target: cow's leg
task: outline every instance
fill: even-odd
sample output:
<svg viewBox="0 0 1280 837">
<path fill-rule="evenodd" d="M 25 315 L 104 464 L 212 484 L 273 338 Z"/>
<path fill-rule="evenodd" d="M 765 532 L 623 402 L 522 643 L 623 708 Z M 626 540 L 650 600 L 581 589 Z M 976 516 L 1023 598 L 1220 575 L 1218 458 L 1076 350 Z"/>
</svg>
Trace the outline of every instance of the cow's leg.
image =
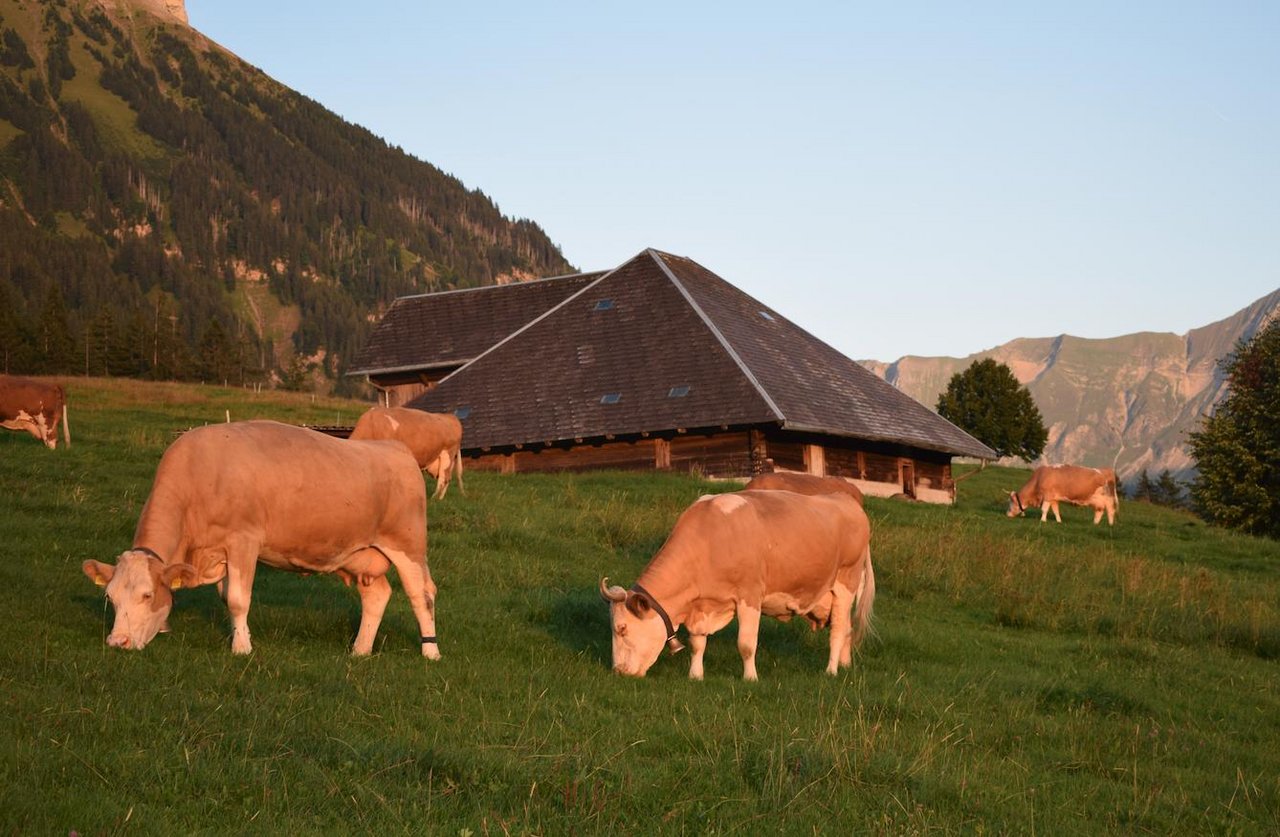
<svg viewBox="0 0 1280 837">
<path fill-rule="evenodd" d="M 690 679 L 701 681 L 704 675 L 703 662 L 707 639 L 707 635 L 690 633 L 688 637 L 691 650 L 691 662 L 689 674 Z"/>
<path fill-rule="evenodd" d="M 403 552 L 387 548 L 382 550 L 395 566 L 419 624 L 421 636 L 422 655 L 432 660 L 437 660 L 441 657 L 436 638 L 435 615 L 435 604 L 437 589 L 430 575 L 425 559 L 414 558 Z"/>
<path fill-rule="evenodd" d="M 852 625 L 851 616 L 853 601 L 852 591 L 842 582 L 837 581 L 833 589 L 833 600 L 830 621 L 830 632 L 829 657 L 826 673 L 833 675 L 837 674 L 839 665 L 847 667 L 851 666 L 852 658 L 851 640 L 852 636 Z"/>
<path fill-rule="evenodd" d="M 257 548 L 251 544 L 235 543 L 227 546 L 226 576 L 222 588 L 224 596 L 232 621 L 232 653 L 237 654 L 249 654 L 252 650 L 251 639 L 247 619 L 251 598 L 253 582 L 257 564 Z"/>
<path fill-rule="evenodd" d="M 761 612 L 758 606 L 753 606 L 739 601 L 737 608 L 737 617 L 739 625 L 738 643 L 738 649 L 744 664 L 744 680 L 753 682 L 758 680 L 755 662 Z"/>
<path fill-rule="evenodd" d="M 436 465 L 437 473 L 436 472 L 437 484 L 436 489 L 433 495 L 433 499 L 443 499 L 449 486 L 452 465 L 449 453 L 443 450 L 438 457 Z"/>
<path fill-rule="evenodd" d="M 361 577 L 360 582 L 357 586 L 361 599 L 362 609 L 360 626 L 352 650 L 352 654 L 358 656 L 368 655 L 372 650 L 373 642 L 391 594 L 391 585 L 385 575 Z"/>
<path fill-rule="evenodd" d="M 1099 524 L 1102 517 L 1104 511 L 1103 507 L 1094 507 L 1094 518 L 1093 523 L 1095 526 Z"/>
<path fill-rule="evenodd" d="M 1117 509 L 1117 504 L 1114 500 L 1107 504 L 1106 509 L 1107 517 L 1109 526 L 1114 525 L 1114 520 Z"/>
<path fill-rule="evenodd" d="M 1046 500 L 1042 502 L 1042 511 L 1041 522 L 1043 523 L 1047 521 L 1047 517 L 1050 509 L 1050 502 Z"/>
</svg>

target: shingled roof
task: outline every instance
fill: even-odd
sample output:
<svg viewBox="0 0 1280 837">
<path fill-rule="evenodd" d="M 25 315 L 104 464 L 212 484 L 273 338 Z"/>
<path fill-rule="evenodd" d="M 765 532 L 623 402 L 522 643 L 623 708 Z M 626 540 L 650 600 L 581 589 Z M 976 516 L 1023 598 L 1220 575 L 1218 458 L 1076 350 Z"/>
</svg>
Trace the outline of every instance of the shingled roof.
<svg viewBox="0 0 1280 837">
<path fill-rule="evenodd" d="M 350 374 L 374 374 L 436 369 L 461 366 L 536 317 L 602 276 L 604 272 L 592 272 L 503 285 L 402 297 L 395 300 L 375 330 L 369 342 L 355 357 Z"/>
<path fill-rule="evenodd" d="M 994 459 L 995 452 L 886 382 L 692 260 L 648 249 L 611 272 L 599 275 L 447 377 L 408 405 L 435 412 L 457 412 L 463 421 L 465 446 L 472 449 L 709 427 L 774 425 L 784 429 L 901 444 L 945 453 Z"/>
</svg>

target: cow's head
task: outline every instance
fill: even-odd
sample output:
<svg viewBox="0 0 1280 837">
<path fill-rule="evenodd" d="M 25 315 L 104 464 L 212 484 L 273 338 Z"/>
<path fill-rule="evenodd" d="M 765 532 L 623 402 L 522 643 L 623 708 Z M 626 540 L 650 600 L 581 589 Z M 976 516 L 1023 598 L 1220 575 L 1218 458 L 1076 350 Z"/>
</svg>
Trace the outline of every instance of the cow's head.
<svg viewBox="0 0 1280 837">
<path fill-rule="evenodd" d="M 106 588 L 105 592 L 115 611 L 114 625 L 106 641 L 109 646 L 140 651 L 160 632 L 168 630 L 167 619 L 173 604 L 172 590 L 194 584 L 197 579 L 196 569 L 188 564 L 166 565 L 153 555 L 135 549 L 121 553 L 115 566 L 94 560 L 86 560 L 82 566 L 85 575 L 97 584 Z"/>
<path fill-rule="evenodd" d="M 600 585 L 601 595 L 610 606 L 613 671 L 629 676 L 642 677 L 658 658 L 667 639 L 666 629 L 663 620 L 647 595 L 633 591 L 627 591 L 618 586 L 608 586 L 608 578 L 602 578 Z"/>
<path fill-rule="evenodd" d="M 1007 513 L 1007 517 L 1013 518 L 1023 514 L 1025 512 L 1025 508 L 1021 500 L 1019 493 L 1014 490 L 1008 493 L 1010 498 L 1009 507 Z"/>
</svg>

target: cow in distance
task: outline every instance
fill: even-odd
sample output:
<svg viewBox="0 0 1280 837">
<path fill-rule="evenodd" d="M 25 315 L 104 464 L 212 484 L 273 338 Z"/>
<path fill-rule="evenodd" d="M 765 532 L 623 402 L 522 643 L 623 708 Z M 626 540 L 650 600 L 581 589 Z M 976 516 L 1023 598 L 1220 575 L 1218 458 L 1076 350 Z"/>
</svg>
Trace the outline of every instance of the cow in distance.
<svg viewBox="0 0 1280 837">
<path fill-rule="evenodd" d="M 1041 523 L 1046 522 L 1049 511 L 1053 512 L 1056 522 L 1062 523 L 1058 503 L 1063 502 L 1094 508 L 1094 525 L 1099 523 L 1105 511 L 1109 525 L 1113 525 L 1118 513 L 1119 504 L 1116 475 L 1114 469 L 1085 467 L 1072 465 L 1037 466 L 1030 478 L 1018 491 L 1010 492 L 1007 516 L 1012 518 L 1024 514 L 1027 509 L 1041 506 Z"/>
<path fill-rule="evenodd" d="M 807 495 L 843 493 L 853 497 L 861 505 L 865 504 L 863 492 L 851 482 L 842 478 L 833 476 L 817 476 L 803 473 L 782 471 L 759 475 L 751 479 L 743 490 L 782 490 Z"/>
<path fill-rule="evenodd" d="M 460 491 L 465 495 L 462 477 L 462 459 L 461 454 L 462 424 L 453 414 L 437 414 L 409 408 L 374 407 L 365 412 L 358 421 L 349 438 L 353 440 L 381 439 L 398 441 L 406 445 L 413 453 L 420 468 L 436 478 L 437 484 L 432 499 L 443 499 L 452 478 L 456 475 Z"/>
<path fill-rule="evenodd" d="M 56 449 L 58 441 L 58 428 L 60 423 L 66 446 L 70 447 L 70 439 L 65 392 L 62 386 L 20 376 L 0 375 L 0 426 L 11 430 L 26 431 L 39 440 L 49 449 Z"/>
</svg>

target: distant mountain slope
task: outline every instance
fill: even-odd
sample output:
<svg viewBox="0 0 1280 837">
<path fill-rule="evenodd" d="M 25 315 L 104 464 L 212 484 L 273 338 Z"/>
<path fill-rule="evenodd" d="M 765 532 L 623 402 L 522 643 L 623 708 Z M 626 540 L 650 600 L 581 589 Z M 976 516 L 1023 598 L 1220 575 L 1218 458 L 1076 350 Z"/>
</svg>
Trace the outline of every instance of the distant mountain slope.
<svg viewBox="0 0 1280 837">
<path fill-rule="evenodd" d="M 254 367 L 286 366 L 293 351 L 319 361 L 330 378 L 337 375 L 380 311 L 398 295 L 570 272 L 573 268 L 535 222 L 506 218 L 489 198 L 271 79 L 188 27 L 182 0 L 0 0 L 0 333 L 16 322 L 18 331 L 0 336 L 0 359 L 14 371 L 84 371 L 190 377 L 260 374 Z M 230 370 L 210 366 L 228 355 L 237 361 Z"/>
<path fill-rule="evenodd" d="M 952 376 L 977 360 L 990 357 L 1007 364 L 1021 383 L 1027 385 L 1043 415 L 1050 434 L 1044 457 L 1050 463 L 1066 462 L 1116 467 L 1122 478 L 1130 478 L 1143 468 L 1157 472 L 1167 468 L 1176 475 L 1186 476 L 1195 466 L 1186 449 L 1186 435 L 1222 396 L 1225 383 L 1216 363 L 1243 338 L 1248 338 L 1280 311 L 1279 289 L 1228 318 L 1181 335 L 1147 332 L 1106 339 L 1084 339 L 1064 335 L 1054 338 L 1024 338 L 963 358 L 906 356 L 894 362 L 863 361 L 864 365 L 919 401 L 933 407 Z"/>
</svg>

